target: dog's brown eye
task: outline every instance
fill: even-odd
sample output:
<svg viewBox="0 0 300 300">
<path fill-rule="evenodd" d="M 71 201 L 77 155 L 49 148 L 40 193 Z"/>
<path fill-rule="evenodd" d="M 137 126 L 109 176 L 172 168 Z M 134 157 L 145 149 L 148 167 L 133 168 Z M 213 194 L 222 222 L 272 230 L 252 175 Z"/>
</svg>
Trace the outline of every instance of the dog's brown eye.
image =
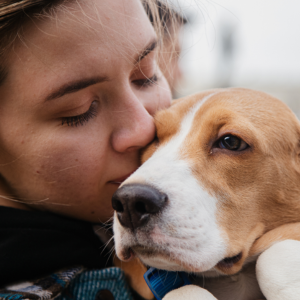
<svg viewBox="0 0 300 300">
<path fill-rule="evenodd" d="M 219 147 L 223 149 L 227 149 L 233 151 L 241 151 L 246 149 L 247 147 L 248 149 L 248 145 L 246 142 L 239 138 L 235 136 L 231 135 L 227 135 L 227 136 L 222 137 L 219 142 Z"/>
</svg>

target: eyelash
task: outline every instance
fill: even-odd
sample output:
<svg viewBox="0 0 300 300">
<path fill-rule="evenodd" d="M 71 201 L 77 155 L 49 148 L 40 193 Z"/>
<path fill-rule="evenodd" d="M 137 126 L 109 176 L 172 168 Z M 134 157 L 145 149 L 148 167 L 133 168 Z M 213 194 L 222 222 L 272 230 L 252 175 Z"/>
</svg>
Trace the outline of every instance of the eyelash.
<svg viewBox="0 0 300 300">
<path fill-rule="evenodd" d="M 62 120 L 62 125 L 67 124 L 67 126 L 76 127 L 80 125 L 82 126 L 86 124 L 88 121 L 96 116 L 96 109 L 94 105 L 93 106 L 93 102 L 88 111 L 80 115 L 68 117 L 63 117 Z M 149 87 L 155 85 L 158 81 L 159 80 L 156 74 L 155 73 L 152 77 L 138 80 L 135 80 L 134 83 L 142 87 Z"/>
<path fill-rule="evenodd" d="M 133 81 L 134 83 L 135 84 L 142 87 L 149 87 L 155 85 L 158 81 L 159 80 L 157 75 L 155 73 L 152 77 L 143 79 L 135 80 Z"/>
<path fill-rule="evenodd" d="M 93 105 L 95 101 L 93 101 L 88 111 L 80 115 L 68 117 L 63 117 L 62 120 L 62 125 L 67 124 L 67 126 L 76 127 L 80 125 L 82 126 L 86 123 L 91 119 L 95 117 L 97 111 L 95 105 Z"/>
</svg>

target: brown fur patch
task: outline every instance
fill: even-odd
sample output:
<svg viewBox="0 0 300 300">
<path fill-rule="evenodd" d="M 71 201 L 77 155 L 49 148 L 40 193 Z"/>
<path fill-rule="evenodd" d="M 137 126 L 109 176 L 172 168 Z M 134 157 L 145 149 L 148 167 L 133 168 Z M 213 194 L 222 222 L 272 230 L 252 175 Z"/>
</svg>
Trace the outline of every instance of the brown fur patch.
<svg viewBox="0 0 300 300">
<path fill-rule="evenodd" d="M 143 276 L 147 269 L 141 262 L 137 257 L 133 258 L 131 261 L 127 262 L 120 261 L 117 256 L 114 256 L 114 265 L 122 269 L 124 272 L 130 286 L 141 296 L 145 299 L 150 299 L 148 300 L 155 298 L 145 281 Z"/>
</svg>

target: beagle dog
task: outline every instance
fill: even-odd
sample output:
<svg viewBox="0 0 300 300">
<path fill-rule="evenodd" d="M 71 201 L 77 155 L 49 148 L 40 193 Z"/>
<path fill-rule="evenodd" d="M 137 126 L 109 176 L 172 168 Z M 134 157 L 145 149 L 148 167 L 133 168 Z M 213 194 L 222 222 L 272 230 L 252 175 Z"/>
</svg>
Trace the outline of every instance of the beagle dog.
<svg viewBox="0 0 300 300">
<path fill-rule="evenodd" d="M 182 287 L 167 294 L 164 299 L 247 300 L 293 300 L 300 299 L 300 123 L 290 109 L 282 102 L 264 93 L 246 89 L 233 88 L 207 91 L 175 101 L 171 108 L 158 112 L 155 117 L 157 137 L 142 153 L 142 166 L 126 180 L 122 184 L 113 197 L 112 203 L 115 210 L 114 229 L 116 252 L 120 259 L 127 262 L 137 256 L 145 265 L 172 271 L 185 271 L 193 274 L 193 285 Z"/>
</svg>

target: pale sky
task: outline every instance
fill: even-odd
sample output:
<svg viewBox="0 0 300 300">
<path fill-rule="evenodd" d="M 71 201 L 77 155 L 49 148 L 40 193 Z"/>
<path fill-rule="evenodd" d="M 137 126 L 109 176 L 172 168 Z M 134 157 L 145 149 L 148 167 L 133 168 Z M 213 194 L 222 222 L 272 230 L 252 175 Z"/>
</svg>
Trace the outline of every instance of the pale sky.
<svg viewBox="0 0 300 300">
<path fill-rule="evenodd" d="M 204 87 L 214 85 L 219 68 L 227 68 L 231 70 L 230 76 L 232 85 L 256 85 L 273 84 L 300 85 L 300 0 L 217 0 L 213 1 L 207 0 L 173 0 L 180 3 L 182 11 L 194 15 L 194 26 L 188 26 L 184 34 L 184 50 L 181 63 L 185 72 L 191 80 L 199 81 Z M 232 60 L 227 60 L 228 65 L 222 66 L 222 58 L 220 54 L 220 43 L 222 31 L 226 26 L 232 28 L 234 45 L 234 56 Z"/>
</svg>

